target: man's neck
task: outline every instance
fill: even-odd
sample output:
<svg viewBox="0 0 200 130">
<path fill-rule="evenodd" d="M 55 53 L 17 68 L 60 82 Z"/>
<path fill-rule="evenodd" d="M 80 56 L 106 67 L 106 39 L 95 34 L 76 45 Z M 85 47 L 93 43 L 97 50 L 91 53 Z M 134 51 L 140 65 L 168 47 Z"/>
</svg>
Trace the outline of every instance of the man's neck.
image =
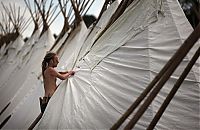
<svg viewBox="0 0 200 130">
<path fill-rule="evenodd" d="M 50 67 L 54 68 L 54 66 L 50 64 L 48 67 Z"/>
</svg>

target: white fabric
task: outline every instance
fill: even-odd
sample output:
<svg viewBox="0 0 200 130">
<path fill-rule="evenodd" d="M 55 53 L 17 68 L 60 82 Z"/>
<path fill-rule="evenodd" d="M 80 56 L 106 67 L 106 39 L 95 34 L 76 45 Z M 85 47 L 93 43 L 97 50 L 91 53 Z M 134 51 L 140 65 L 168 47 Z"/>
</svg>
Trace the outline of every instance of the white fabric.
<svg viewBox="0 0 200 130">
<path fill-rule="evenodd" d="M 89 31 L 86 26 L 84 22 L 82 21 L 76 29 L 71 32 L 71 33 L 60 50 L 58 53 L 58 54 L 60 58 L 58 66 L 56 69 L 58 70 L 56 71 L 62 71 L 71 70 L 76 66 L 74 66 L 77 61 L 77 58 L 83 43 L 86 37 L 89 32 Z M 58 78 L 57 82 L 58 86 L 61 82 Z M 52 50 L 56 51 L 55 49 Z"/>
<path fill-rule="evenodd" d="M 76 71 L 75 75 L 62 82 L 51 99 L 43 116 L 36 129 L 109 129 L 121 116 L 141 93 L 175 52 L 192 31 L 192 29 L 183 13 L 177 0 L 163 0 L 160 9 L 160 1 L 156 0 L 136 0 L 126 11 L 104 34 L 93 46 L 91 46 L 98 35 L 92 33 L 87 37 L 89 32 L 83 23 L 68 37 L 67 41 L 59 54 L 60 58 L 58 69 L 69 69 L 74 68 Z M 43 84 L 40 76 L 41 72 L 41 61 L 44 56 L 45 52 L 54 42 L 52 34 L 48 32 L 41 37 L 30 51 L 24 58 L 21 67 L 18 67 L 0 90 L 0 111 L 11 100 L 11 104 L 0 117 L 0 123 L 10 114 L 13 115 L 3 128 L 6 129 L 27 129 L 40 112 L 38 97 L 43 95 Z M 187 129 L 198 130 L 200 127 L 199 123 L 200 85 L 200 65 L 199 61 L 194 66 L 157 125 L 155 129 L 162 130 L 174 129 L 175 130 L 189 130 Z M 169 91 L 195 51 L 200 44 L 198 43 L 186 57 L 182 63 L 161 91 L 158 96 L 138 122 L 134 129 L 139 130 L 147 129 L 146 128 Z M 122 130 L 127 122 L 121 127 Z"/>
<path fill-rule="evenodd" d="M 24 43 L 23 39 L 21 35 L 19 35 L 17 39 L 10 45 L 12 46 L 9 46 L 8 51 L 8 55 L 9 53 L 7 61 L 8 60 L 10 62 L 14 62 L 12 61 L 16 58 L 15 57 L 17 54 L 22 48 L 24 44 Z"/>
<path fill-rule="evenodd" d="M 86 37 L 89 32 L 84 22 L 82 21 L 80 24 L 69 36 L 61 51 L 59 53 L 60 58 L 61 56 L 59 66 L 61 66 L 62 69 L 69 70 L 75 67 L 74 66 L 74 65 L 76 62 L 79 52 Z"/>
<path fill-rule="evenodd" d="M 41 77 L 41 64 L 44 57 L 46 53 L 51 47 L 53 45 L 54 41 L 53 35 L 50 30 L 47 30 L 38 41 L 34 41 L 36 42 L 34 46 L 30 51 L 26 58 L 25 58 L 21 68 L 15 70 L 9 79 L 3 87 L 0 92 L 0 103 L 1 101 L 0 108 L 1 110 L 6 106 L 8 102 L 12 102 L 6 110 L 0 117 L 0 121 L 2 122 L 9 114 L 13 114 L 9 120 L 4 127 L 6 129 L 11 129 L 16 128 L 21 129 L 28 128 L 28 127 L 34 120 L 38 115 L 40 113 L 39 100 L 39 96 L 43 96 L 44 92 Z"/>
<path fill-rule="evenodd" d="M 16 60 L 18 56 L 19 52 L 20 54 L 21 49 L 24 44 L 24 43 L 23 39 L 21 35 L 19 35 L 17 39 L 11 43 L 8 47 L 8 48 L 7 52 L 8 51 L 7 55 L 5 55 L 1 61 L 0 66 L 1 64 L 0 70 L 1 74 L 0 72 L 0 87 L 1 89 L 3 85 L 6 80 L 9 79 L 10 74 L 12 73 L 17 66 L 17 64 L 18 60 Z"/>
<path fill-rule="evenodd" d="M 104 29 L 108 23 L 112 15 L 116 10 L 120 2 L 118 1 L 120 0 L 117 0 L 111 4 L 106 11 L 104 11 L 101 17 L 96 25 L 91 31 L 89 34 L 89 35 L 86 40 L 82 46 L 80 51 L 79 54 L 78 59 L 80 60 L 82 58 L 88 53 L 94 42 L 98 36 Z"/>
<path fill-rule="evenodd" d="M 104 57 L 105 57 L 118 48 L 122 45 L 126 43 L 126 41 L 130 39 L 132 36 L 136 35 L 145 29 L 148 25 L 157 20 L 157 14 L 160 2 L 155 1 L 142 1 L 136 0 L 129 6 L 121 17 L 114 23 L 113 23 L 111 27 L 107 29 L 107 31 L 102 35 L 105 35 L 101 37 L 90 51 L 90 52 L 85 58 L 85 60 L 92 70 Z"/>
<path fill-rule="evenodd" d="M 66 34 L 61 38 L 62 39 L 58 41 L 58 42 L 52 50 L 52 52 L 56 52 L 61 46 L 65 41 L 67 38 L 69 34 L 66 32 Z"/>
<path fill-rule="evenodd" d="M 40 32 L 39 28 L 38 30 L 36 30 L 34 34 L 30 37 L 24 45 L 19 54 L 17 58 L 18 58 L 19 62 L 19 63 L 18 67 L 22 67 L 21 66 L 25 60 L 27 56 L 30 52 L 33 47 L 34 47 L 35 43 L 37 43 L 41 32 Z"/>
<path fill-rule="evenodd" d="M 171 0 L 163 0 L 162 4 L 162 8 L 159 8 L 160 1 L 141 1 L 134 2 L 119 19 L 104 34 L 91 49 L 91 50 L 76 66 L 80 67 L 74 76 L 62 83 L 50 101 L 38 127 L 38 129 L 109 129 L 120 117 L 128 108 L 167 62 L 187 37 L 192 31 L 192 29 L 182 11 L 177 1 Z M 192 129 L 197 130 L 200 128 L 199 123 L 200 119 L 199 114 L 199 101 L 200 103 L 199 90 L 200 85 L 199 80 L 200 75 L 199 70 L 199 62 L 197 62 L 164 114 L 155 129 L 168 129 L 185 130 Z M 135 127 L 136 130 L 142 130 L 146 128 L 152 119 L 163 100 L 171 88 L 182 71 L 184 67 L 190 58 L 191 52 L 183 62 L 164 87 L 155 100 L 148 109 Z M 145 26 L 136 30 L 131 27 L 138 27 L 137 25 Z M 154 14 L 150 17 L 146 17 L 147 14 Z M 162 9 L 160 14 L 157 9 Z M 137 21 L 135 21 L 137 16 Z"/>
<path fill-rule="evenodd" d="M 1 59 L 4 55 L 6 50 L 6 43 L 5 43 L 1 46 L 0 51 L 0 61 Z"/>
</svg>

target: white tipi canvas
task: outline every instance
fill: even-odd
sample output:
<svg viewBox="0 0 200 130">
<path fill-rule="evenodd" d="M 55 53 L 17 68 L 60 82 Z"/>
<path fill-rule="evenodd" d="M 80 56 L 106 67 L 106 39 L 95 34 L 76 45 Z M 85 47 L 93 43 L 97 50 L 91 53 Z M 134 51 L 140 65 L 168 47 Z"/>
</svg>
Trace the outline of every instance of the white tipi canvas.
<svg viewBox="0 0 200 130">
<path fill-rule="evenodd" d="M 0 92 L 1 98 L 0 96 L 1 102 L 1 111 L 10 101 L 10 104 L 0 117 L 0 121 L 2 122 L 9 115 L 11 115 L 11 117 L 4 127 L 6 129 L 11 129 L 15 128 L 21 129 L 28 128 L 31 123 L 38 115 L 39 112 L 40 114 L 39 100 L 38 98 L 43 95 L 42 79 L 41 74 L 41 63 L 46 53 L 51 47 L 53 44 L 55 40 L 50 30 L 48 30 L 38 39 L 34 39 L 36 43 L 35 43 L 33 48 L 31 49 L 29 53 L 25 58 L 23 63 L 21 67 L 16 69 L 11 75 L 9 79 L 4 85 Z M 34 108 L 33 110 L 31 109 Z"/>
<path fill-rule="evenodd" d="M 82 22 L 79 26 L 78 35 L 67 41 L 60 56 L 60 68 L 77 70 L 75 75 L 62 82 L 51 99 L 43 116 L 36 129 L 109 129 L 122 115 L 141 93 L 167 62 L 193 30 L 186 18 L 177 0 L 135 0 L 109 29 L 94 43 L 100 31 L 98 30 L 86 37 L 89 32 Z M 43 84 L 41 78 L 41 61 L 43 56 L 54 41 L 51 34 L 46 32 L 46 36 L 38 40 L 38 46 L 27 56 L 25 65 L 19 70 L 30 72 L 26 75 L 24 72 L 19 75 L 15 74 L 16 78 L 7 83 L 8 86 L 16 87 L 15 89 L 9 88 L 11 90 L 0 91 L 3 95 L 0 98 L 3 102 L 1 109 L 10 101 L 12 102 L 0 118 L 1 123 L 10 113 L 12 116 L 3 128 L 8 129 L 16 128 L 21 129 L 27 128 L 34 120 L 40 112 L 38 97 L 43 94 Z M 196 130 L 200 128 L 199 106 L 200 100 L 199 94 L 200 80 L 200 61 L 197 61 L 162 117 L 155 128 L 160 130 L 167 129 L 185 130 L 192 129 Z M 136 125 L 134 129 L 146 129 L 162 102 L 185 66 L 191 58 L 192 54 L 199 45 L 199 42 L 187 56 L 176 71 L 171 77 L 154 101 Z M 49 47 L 42 50 L 43 42 L 50 43 Z M 120 127 L 123 129 L 129 119 Z M 95 36 L 91 41 L 91 36 Z M 14 84 L 19 80 L 19 84 Z M 105 26 L 106 25 L 102 25 L 102 30 Z M 73 49 L 77 50 L 70 53 Z M 72 49 L 68 48 L 70 44 Z M 21 78 L 25 76 L 25 79 Z"/>
<path fill-rule="evenodd" d="M 99 39 L 84 57 L 73 66 L 79 68 L 75 75 L 64 82 L 62 82 L 58 89 L 51 99 L 42 119 L 38 126 L 38 129 L 109 129 L 128 108 L 167 62 L 189 35 L 193 31 L 177 1 L 171 0 L 165 0 L 161 1 L 153 0 L 148 1 L 144 0 L 136 0 L 130 5 L 122 15 Z M 155 129 L 179 129 L 177 130 L 199 129 L 199 104 L 200 100 L 199 95 L 199 88 L 200 84 L 199 79 L 200 75 L 199 71 L 199 60 L 195 65 L 185 81 L 157 125 Z M 164 98 L 170 90 L 184 66 L 191 57 L 191 52 L 183 62 L 161 91 L 158 96 L 135 127 L 135 129 L 146 129 L 162 102 Z"/>
</svg>

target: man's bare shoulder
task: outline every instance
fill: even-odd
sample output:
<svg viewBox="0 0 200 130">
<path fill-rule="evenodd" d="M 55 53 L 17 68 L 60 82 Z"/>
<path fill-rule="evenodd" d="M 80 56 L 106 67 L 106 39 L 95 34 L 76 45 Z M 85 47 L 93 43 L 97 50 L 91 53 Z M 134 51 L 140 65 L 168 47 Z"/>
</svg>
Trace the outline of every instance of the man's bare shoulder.
<svg viewBox="0 0 200 130">
<path fill-rule="evenodd" d="M 57 72 L 53 67 L 49 67 L 45 70 L 47 74 L 56 75 L 57 73 Z"/>
</svg>

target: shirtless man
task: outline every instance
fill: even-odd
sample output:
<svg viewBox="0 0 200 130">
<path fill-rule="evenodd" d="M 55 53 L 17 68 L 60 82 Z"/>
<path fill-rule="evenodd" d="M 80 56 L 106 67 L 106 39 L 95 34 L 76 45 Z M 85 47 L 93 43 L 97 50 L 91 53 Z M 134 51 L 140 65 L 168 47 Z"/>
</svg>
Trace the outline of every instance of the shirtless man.
<svg viewBox="0 0 200 130">
<path fill-rule="evenodd" d="M 56 53 L 48 52 L 50 53 L 47 53 L 43 60 L 42 65 L 42 72 L 44 84 L 45 95 L 44 95 L 43 99 L 40 99 L 42 103 L 40 104 L 43 105 L 43 109 L 41 105 L 41 108 L 42 112 L 44 112 L 44 108 L 45 109 L 48 102 L 51 96 L 53 95 L 57 88 L 56 82 L 56 78 L 58 78 L 62 80 L 64 80 L 73 75 L 74 75 L 75 72 L 74 71 L 58 72 L 54 69 L 58 65 L 59 61 L 58 57 Z"/>
</svg>

